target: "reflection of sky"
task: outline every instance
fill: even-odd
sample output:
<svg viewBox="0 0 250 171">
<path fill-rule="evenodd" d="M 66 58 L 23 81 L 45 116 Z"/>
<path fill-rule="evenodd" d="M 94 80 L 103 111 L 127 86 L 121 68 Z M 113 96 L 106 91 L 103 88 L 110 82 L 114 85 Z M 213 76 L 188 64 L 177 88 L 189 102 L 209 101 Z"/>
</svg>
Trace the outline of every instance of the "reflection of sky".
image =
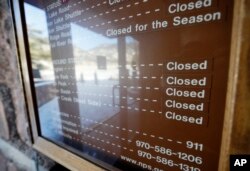
<svg viewBox="0 0 250 171">
<path fill-rule="evenodd" d="M 86 51 L 99 46 L 101 45 L 108 44 L 116 44 L 116 39 L 107 38 L 100 34 L 98 34 L 85 28 L 79 26 L 75 24 L 71 24 L 72 33 L 72 37 L 74 46 L 78 47 Z"/>
<path fill-rule="evenodd" d="M 24 2 L 25 11 L 26 21 L 28 26 L 35 30 L 37 30 L 41 31 L 41 35 L 44 37 L 48 37 L 47 25 L 46 16 L 45 12 L 42 10 L 29 4 L 25 3 Z"/>
<path fill-rule="evenodd" d="M 117 78 L 118 70 L 117 71 L 118 64 L 118 60 L 117 39 L 115 38 L 111 39 L 104 36 L 93 31 L 87 29 L 79 25 L 71 24 L 71 32 L 74 51 L 74 57 L 80 57 L 82 63 L 78 62 L 75 67 L 76 73 L 76 78 L 80 78 L 84 76 L 84 80 L 96 80 L 94 79 L 103 80 Z M 98 70 L 97 56 L 101 56 L 105 58 L 106 62 L 106 69 L 102 70 Z"/>
<path fill-rule="evenodd" d="M 84 50 L 89 50 L 96 47 L 100 45 L 109 43 L 111 44 L 115 44 L 117 40 L 115 39 L 107 38 L 101 35 L 89 30 L 74 24 L 71 25 L 72 33 L 71 31 L 74 45 Z M 31 27 L 32 29 L 41 31 L 41 35 L 44 37 L 48 37 L 48 33 L 46 17 L 44 10 L 42 10 L 29 4 L 26 3 L 24 4 L 25 8 L 25 13 L 26 17 L 27 25 Z"/>
</svg>

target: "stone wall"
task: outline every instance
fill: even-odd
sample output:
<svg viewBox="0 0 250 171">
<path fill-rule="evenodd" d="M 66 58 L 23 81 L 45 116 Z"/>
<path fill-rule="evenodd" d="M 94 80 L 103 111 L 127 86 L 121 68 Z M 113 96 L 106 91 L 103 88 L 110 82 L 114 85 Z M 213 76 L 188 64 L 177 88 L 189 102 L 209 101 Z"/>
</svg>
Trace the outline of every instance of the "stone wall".
<svg viewBox="0 0 250 171">
<path fill-rule="evenodd" d="M 22 86 L 19 69 L 14 33 L 12 22 L 12 18 L 10 8 L 8 4 L 8 0 L 0 0 L 0 170 L 5 171 L 40 170 L 47 170 L 55 163 L 37 152 L 32 148 L 31 141 L 30 127 L 29 127 L 27 114 Z"/>
</svg>

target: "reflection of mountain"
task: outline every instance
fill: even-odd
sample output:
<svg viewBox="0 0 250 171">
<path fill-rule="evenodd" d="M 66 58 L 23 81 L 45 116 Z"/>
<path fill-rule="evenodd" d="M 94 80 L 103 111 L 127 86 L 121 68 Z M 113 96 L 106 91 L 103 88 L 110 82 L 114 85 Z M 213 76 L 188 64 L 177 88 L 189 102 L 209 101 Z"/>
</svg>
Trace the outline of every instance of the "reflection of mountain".
<svg viewBox="0 0 250 171">
<path fill-rule="evenodd" d="M 107 60 L 108 61 L 112 63 L 116 63 L 118 58 L 118 54 L 117 45 L 113 44 L 104 44 L 106 45 L 101 45 L 99 46 L 86 51 L 87 50 L 84 50 L 75 46 L 74 47 L 74 57 L 81 58 L 86 62 L 87 61 L 92 62 L 96 62 L 96 56 L 105 56 Z"/>
<path fill-rule="evenodd" d="M 51 55 L 49 43 L 48 38 L 44 37 L 42 33 L 42 31 L 33 29 L 32 27 L 27 27 L 30 29 L 28 30 L 29 40 L 30 52 L 32 57 L 32 61 L 33 67 L 38 68 L 43 68 L 47 66 L 45 63 L 50 61 L 51 59 Z"/>
<path fill-rule="evenodd" d="M 131 61 L 137 61 L 138 55 L 137 47 L 135 42 L 131 41 L 126 44 L 126 53 L 125 55 L 119 54 L 117 44 L 113 43 L 101 44 L 95 47 L 88 50 L 83 49 L 78 46 L 74 46 L 74 58 L 78 60 L 77 61 L 75 66 L 76 72 L 76 78 L 79 80 L 84 78 L 86 80 L 92 80 L 99 79 L 103 80 L 110 79 L 118 79 L 119 77 L 119 71 L 118 67 L 119 63 L 119 57 L 124 56 L 126 57 L 126 64 L 122 65 L 127 65 L 131 66 L 126 68 L 128 69 L 132 69 L 131 65 L 133 62 Z M 98 56 L 100 56 L 104 58 L 105 64 L 103 64 L 105 69 L 100 70 L 100 68 L 98 68 Z"/>
<path fill-rule="evenodd" d="M 105 56 L 108 62 L 110 63 L 114 63 L 118 64 L 119 53 L 118 50 L 117 44 L 101 44 L 99 46 L 86 51 L 81 48 L 74 46 L 74 57 L 81 58 L 86 62 L 87 61 L 92 62 L 96 62 L 96 56 Z M 136 60 L 134 58 L 138 55 L 137 52 L 137 46 L 135 42 L 130 42 L 126 44 L 126 60 L 128 64 L 130 64 L 132 60 Z"/>
<path fill-rule="evenodd" d="M 32 62 L 32 68 L 38 72 L 39 72 L 39 75 L 41 75 L 41 79 L 46 80 L 52 80 L 54 79 L 53 64 L 52 66 L 51 52 L 48 38 L 44 36 L 42 30 L 37 30 L 33 28 L 30 26 L 28 26 L 28 30 L 29 44 Z"/>
</svg>

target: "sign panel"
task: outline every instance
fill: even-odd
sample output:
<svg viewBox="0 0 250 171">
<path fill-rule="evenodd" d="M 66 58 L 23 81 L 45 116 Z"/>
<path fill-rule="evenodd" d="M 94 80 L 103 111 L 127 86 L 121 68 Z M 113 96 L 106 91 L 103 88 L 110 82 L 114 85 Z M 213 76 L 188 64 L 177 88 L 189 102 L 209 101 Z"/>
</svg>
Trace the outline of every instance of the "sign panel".
<svg viewBox="0 0 250 171">
<path fill-rule="evenodd" d="M 35 1 L 25 0 L 24 6 L 30 53 L 29 61 L 33 71 L 34 88 L 35 92 L 34 97 L 37 107 L 37 114 L 41 136 L 82 157 L 110 170 L 143 170 L 162 171 L 166 170 L 201 171 L 217 170 L 220 150 L 228 70 L 232 12 L 233 0 L 74 0 L 63 0 Z"/>
</svg>

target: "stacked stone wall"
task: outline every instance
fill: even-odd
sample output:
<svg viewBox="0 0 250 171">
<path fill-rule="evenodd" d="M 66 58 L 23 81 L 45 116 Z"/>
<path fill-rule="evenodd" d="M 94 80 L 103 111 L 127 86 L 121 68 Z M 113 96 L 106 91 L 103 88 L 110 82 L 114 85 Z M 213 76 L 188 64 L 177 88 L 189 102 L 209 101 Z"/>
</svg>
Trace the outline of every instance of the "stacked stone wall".
<svg viewBox="0 0 250 171">
<path fill-rule="evenodd" d="M 17 56 L 17 52 L 15 40 L 11 10 L 8 0 L 0 0 L 0 171 L 26 171 L 33 170 L 37 171 L 46 170 L 53 166 L 54 162 L 49 159 L 36 151 L 32 147 L 30 128 L 28 120 L 22 84 L 20 74 L 19 62 Z"/>
</svg>

